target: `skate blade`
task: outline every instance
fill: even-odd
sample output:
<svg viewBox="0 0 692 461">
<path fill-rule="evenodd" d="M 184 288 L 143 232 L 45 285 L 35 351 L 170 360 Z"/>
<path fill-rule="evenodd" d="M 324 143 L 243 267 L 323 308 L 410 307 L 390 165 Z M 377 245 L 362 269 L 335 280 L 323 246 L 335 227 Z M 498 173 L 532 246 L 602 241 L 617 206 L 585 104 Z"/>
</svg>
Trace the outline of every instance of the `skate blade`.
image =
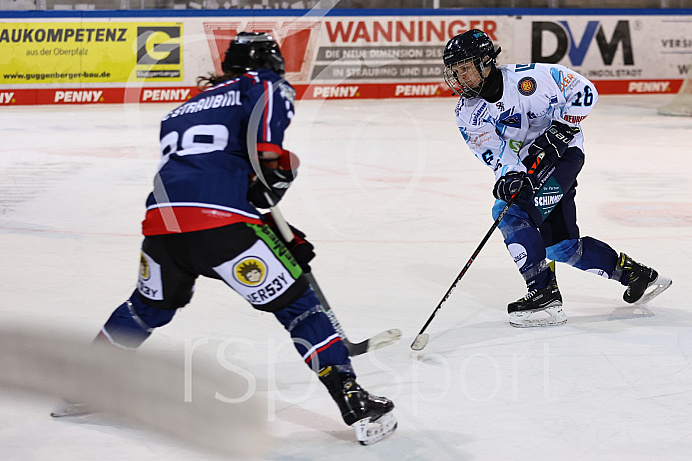
<svg viewBox="0 0 692 461">
<path fill-rule="evenodd" d="M 511 326 L 518 328 L 540 327 L 557 326 L 565 324 L 567 321 L 567 317 L 561 306 L 552 306 L 542 310 L 536 311 L 517 311 L 509 314 L 509 322 Z M 531 315 L 537 312 L 544 312 L 550 316 L 545 318 L 530 319 Z"/>
<path fill-rule="evenodd" d="M 391 411 L 375 419 L 368 417 L 355 422 L 352 426 L 355 430 L 356 438 L 362 445 L 371 445 L 391 435 L 397 428 L 397 421 L 392 412 Z"/>
<path fill-rule="evenodd" d="M 633 303 L 635 305 L 641 305 L 647 303 L 656 297 L 672 285 L 672 280 L 668 278 L 659 276 L 647 287 L 647 291 L 640 299 Z"/>
<path fill-rule="evenodd" d="M 94 413 L 94 410 L 85 404 L 75 403 L 70 403 L 62 401 L 57 405 L 50 414 L 53 418 L 69 417 L 74 416 L 80 416 L 89 414 Z"/>
</svg>

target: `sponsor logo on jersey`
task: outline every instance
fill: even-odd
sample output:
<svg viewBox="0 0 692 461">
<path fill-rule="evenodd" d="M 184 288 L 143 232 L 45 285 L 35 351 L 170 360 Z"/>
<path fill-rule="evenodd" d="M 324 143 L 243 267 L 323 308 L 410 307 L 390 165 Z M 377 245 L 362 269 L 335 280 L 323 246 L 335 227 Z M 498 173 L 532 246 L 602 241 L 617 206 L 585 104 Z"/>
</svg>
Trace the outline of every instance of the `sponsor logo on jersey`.
<svg viewBox="0 0 692 461">
<path fill-rule="evenodd" d="M 525 264 L 527 260 L 527 253 L 525 248 L 523 245 L 516 243 L 509 243 L 507 247 L 514 261 L 517 265 L 520 270 Z"/>
<path fill-rule="evenodd" d="M 537 86 L 537 82 L 531 77 L 523 77 L 518 83 L 518 89 L 521 94 L 525 96 L 529 96 L 535 93 Z"/>
<path fill-rule="evenodd" d="M 483 161 L 488 165 L 491 165 L 491 163 L 493 159 L 493 154 L 491 150 L 489 149 L 482 154 Z"/>
<path fill-rule="evenodd" d="M 502 113 L 499 117 L 498 123 L 511 127 L 520 128 L 521 124 L 521 113 L 513 113 L 514 108 L 509 110 Z"/>
<path fill-rule="evenodd" d="M 263 283 L 266 278 L 267 272 L 267 266 L 260 258 L 252 257 L 246 257 L 236 263 L 233 268 L 233 273 L 236 280 L 243 285 L 250 287 L 254 287 Z"/>
<path fill-rule="evenodd" d="M 296 92 L 294 88 L 290 85 L 283 81 L 280 81 L 278 85 L 279 87 L 279 92 L 282 98 L 289 101 L 291 104 L 295 104 Z"/>
<path fill-rule="evenodd" d="M 465 98 L 460 98 L 457 103 L 455 107 L 455 115 L 458 116 L 459 116 L 461 108 L 465 106 L 464 102 Z"/>
<path fill-rule="evenodd" d="M 597 269 L 593 268 L 595 269 L 587 269 L 586 272 L 592 273 L 605 278 L 608 279 L 610 278 L 609 274 L 605 271 L 601 269 Z"/>
<path fill-rule="evenodd" d="M 552 177 L 550 177 L 534 198 L 534 205 L 545 219 L 557 205 L 563 197 L 562 189 L 558 182 Z"/>
<path fill-rule="evenodd" d="M 246 293 L 244 296 L 251 304 L 265 304 L 275 298 L 285 290 L 293 282 L 292 278 L 287 280 L 287 274 L 282 273 L 270 281 L 261 288 L 253 292 Z"/>
<path fill-rule="evenodd" d="M 482 148 L 485 142 L 489 141 L 491 137 L 490 133 L 482 133 L 478 135 L 472 136 L 466 136 L 468 144 L 470 148 L 475 149 Z"/>
<path fill-rule="evenodd" d="M 534 203 L 536 207 L 546 207 L 554 205 L 558 203 L 562 198 L 564 194 L 559 194 L 557 195 L 547 195 L 539 197 L 534 197 Z"/>
<path fill-rule="evenodd" d="M 470 123 L 473 125 L 479 125 L 481 121 L 483 121 L 488 113 L 488 107 L 485 102 L 481 102 L 477 107 L 472 113 L 470 119 Z"/>
<path fill-rule="evenodd" d="M 159 301 L 163 299 L 163 285 L 161 275 L 161 266 L 149 256 L 142 251 L 140 258 L 140 265 L 137 286 L 138 292 L 143 296 L 150 299 Z"/>
<path fill-rule="evenodd" d="M 509 147 L 511 151 L 518 155 L 523 145 L 523 141 L 513 140 L 515 139 L 510 139 L 509 142 Z"/>
<path fill-rule="evenodd" d="M 551 75 L 556 83 L 558 87 L 563 94 L 577 83 L 578 81 L 577 77 L 573 74 L 569 72 L 566 73 L 559 69 L 554 67 L 550 69 Z"/>
<path fill-rule="evenodd" d="M 148 280 L 150 277 L 150 267 L 147 259 L 144 254 L 145 253 L 141 253 L 140 260 L 140 269 L 139 274 L 142 280 Z"/>
<path fill-rule="evenodd" d="M 586 116 L 579 116 L 569 115 L 565 115 L 563 119 L 569 123 L 575 123 L 573 124 L 580 123 L 584 118 L 585 120 Z"/>
<path fill-rule="evenodd" d="M 500 114 L 497 121 L 495 125 L 495 129 L 496 133 L 500 136 L 504 136 L 507 128 L 511 128 L 520 129 L 522 124 L 522 120 L 521 113 L 514 113 L 514 106 L 512 108 Z"/>
</svg>

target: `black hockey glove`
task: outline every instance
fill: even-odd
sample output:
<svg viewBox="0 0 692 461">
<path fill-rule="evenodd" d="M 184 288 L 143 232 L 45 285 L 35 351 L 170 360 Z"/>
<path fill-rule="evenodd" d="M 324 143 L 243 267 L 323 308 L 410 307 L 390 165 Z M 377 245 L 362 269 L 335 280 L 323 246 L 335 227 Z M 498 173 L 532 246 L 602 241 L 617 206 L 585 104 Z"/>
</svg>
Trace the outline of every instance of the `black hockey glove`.
<svg viewBox="0 0 692 461">
<path fill-rule="evenodd" d="M 514 195 L 519 194 L 514 203 L 523 204 L 529 202 L 532 192 L 532 187 L 524 187 L 525 183 L 531 185 L 531 177 L 524 172 L 515 171 L 511 171 L 497 180 L 493 190 L 493 194 L 495 198 L 503 201 L 508 202 Z"/>
<path fill-rule="evenodd" d="M 293 234 L 293 239 L 287 243 L 275 222 L 270 212 L 262 215 L 263 220 L 281 240 L 305 272 L 312 272 L 309 263 L 315 257 L 314 246 L 305 238 L 305 234 L 301 231 L 289 224 L 289 227 Z"/>
<path fill-rule="evenodd" d="M 265 161 L 261 160 L 261 171 L 264 178 L 264 182 L 260 179 L 259 175 L 252 174 L 248 191 L 247 196 L 248 201 L 255 207 L 265 209 L 277 205 L 288 189 L 297 175 L 297 169 L 299 165 L 298 157 L 294 154 L 284 149 L 277 160 Z"/>
<path fill-rule="evenodd" d="M 536 158 L 540 152 L 545 152 L 545 157 L 553 163 L 557 163 L 559 159 L 562 155 L 576 134 L 580 132 L 579 128 L 569 126 L 560 122 L 553 121 L 548 129 L 534 140 L 528 150 L 529 158 Z"/>
</svg>

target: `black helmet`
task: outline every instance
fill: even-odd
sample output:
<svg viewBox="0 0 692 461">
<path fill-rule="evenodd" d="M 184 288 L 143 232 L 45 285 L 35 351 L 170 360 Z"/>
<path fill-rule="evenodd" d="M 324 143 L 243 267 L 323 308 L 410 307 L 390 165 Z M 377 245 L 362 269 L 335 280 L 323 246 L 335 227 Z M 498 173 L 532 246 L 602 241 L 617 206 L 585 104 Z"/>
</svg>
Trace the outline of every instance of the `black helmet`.
<svg viewBox="0 0 692 461">
<path fill-rule="evenodd" d="M 285 61 L 280 51 L 278 44 L 271 35 L 267 33 L 249 32 L 239 32 L 231 41 L 222 64 L 222 68 L 225 73 L 236 73 L 241 74 L 253 70 L 264 68 L 272 70 L 282 77 L 285 72 Z"/>
<path fill-rule="evenodd" d="M 486 80 L 483 76 L 483 70 L 489 66 L 494 67 L 496 63 L 496 58 L 502 48 L 495 48 L 491 39 L 484 31 L 473 29 L 453 37 L 446 45 L 443 54 L 443 60 L 445 67 L 444 77 L 447 84 L 455 94 L 468 98 L 473 98 L 478 96 Z M 465 85 L 453 66 L 465 61 L 471 61 L 475 66 L 481 78 L 480 84 L 473 88 Z"/>
</svg>

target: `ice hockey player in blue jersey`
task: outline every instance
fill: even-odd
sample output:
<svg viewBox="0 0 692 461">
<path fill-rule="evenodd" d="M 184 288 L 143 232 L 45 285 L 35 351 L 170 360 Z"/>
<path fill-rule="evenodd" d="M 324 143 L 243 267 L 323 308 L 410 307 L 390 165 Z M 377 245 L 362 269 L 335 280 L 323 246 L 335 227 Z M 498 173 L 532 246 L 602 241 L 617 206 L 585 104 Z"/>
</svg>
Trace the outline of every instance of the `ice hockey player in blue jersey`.
<svg viewBox="0 0 692 461">
<path fill-rule="evenodd" d="M 296 176 L 298 157 L 283 148 L 284 133 L 293 118 L 295 91 L 283 77 L 285 63 L 276 41 L 267 33 L 241 32 L 231 40 L 222 66 L 223 74 L 199 77 L 201 93 L 163 117 L 160 132 L 161 159 L 146 206 L 138 283 L 130 298 L 113 312 L 96 338 L 121 348 L 136 349 L 150 336 L 153 330 L 170 322 L 178 310 L 190 302 L 199 275 L 223 281 L 258 310 L 272 313 L 290 334 L 300 355 L 317 374 L 339 407 L 343 420 L 355 429 L 357 439 L 363 444 L 374 443 L 393 432 L 397 424 L 392 412 L 395 405 L 388 399 L 371 395 L 359 385 L 346 348 L 303 274 L 314 254 L 312 245 L 295 229 L 296 238 L 287 245 L 272 228 L 276 224 L 256 210 L 270 208 L 278 203 Z M 54 410 L 54 417 L 82 412 L 80 406 L 68 404 Z"/>
<path fill-rule="evenodd" d="M 493 216 L 496 220 L 509 200 L 516 195 L 515 201 L 499 225 L 506 245 L 526 283 L 528 292 L 524 297 L 508 305 L 510 324 L 516 327 L 562 325 L 568 320 L 562 309 L 562 297 L 558 288 L 552 260 L 620 282 L 627 287 L 623 297 L 626 302 L 640 304 L 649 301 L 671 285 L 672 281 L 659 275 L 657 271 L 635 261 L 624 253 L 618 253 L 605 243 L 589 236 L 581 237 L 576 221 L 575 195 L 578 175 L 584 163 L 583 138 L 580 123 L 590 112 L 598 98 L 597 90 L 590 81 L 572 70 L 557 64 L 496 65 L 496 58 L 500 51 L 484 31 L 474 29 L 456 36 L 447 43 L 443 55 L 445 81 L 460 98 L 456 107 L 456 122 L 463 137 L 473 154 L 491 169 L 495 175 Z M 548 314 L 529 318 L 540 310 Z"/>
</svg>

